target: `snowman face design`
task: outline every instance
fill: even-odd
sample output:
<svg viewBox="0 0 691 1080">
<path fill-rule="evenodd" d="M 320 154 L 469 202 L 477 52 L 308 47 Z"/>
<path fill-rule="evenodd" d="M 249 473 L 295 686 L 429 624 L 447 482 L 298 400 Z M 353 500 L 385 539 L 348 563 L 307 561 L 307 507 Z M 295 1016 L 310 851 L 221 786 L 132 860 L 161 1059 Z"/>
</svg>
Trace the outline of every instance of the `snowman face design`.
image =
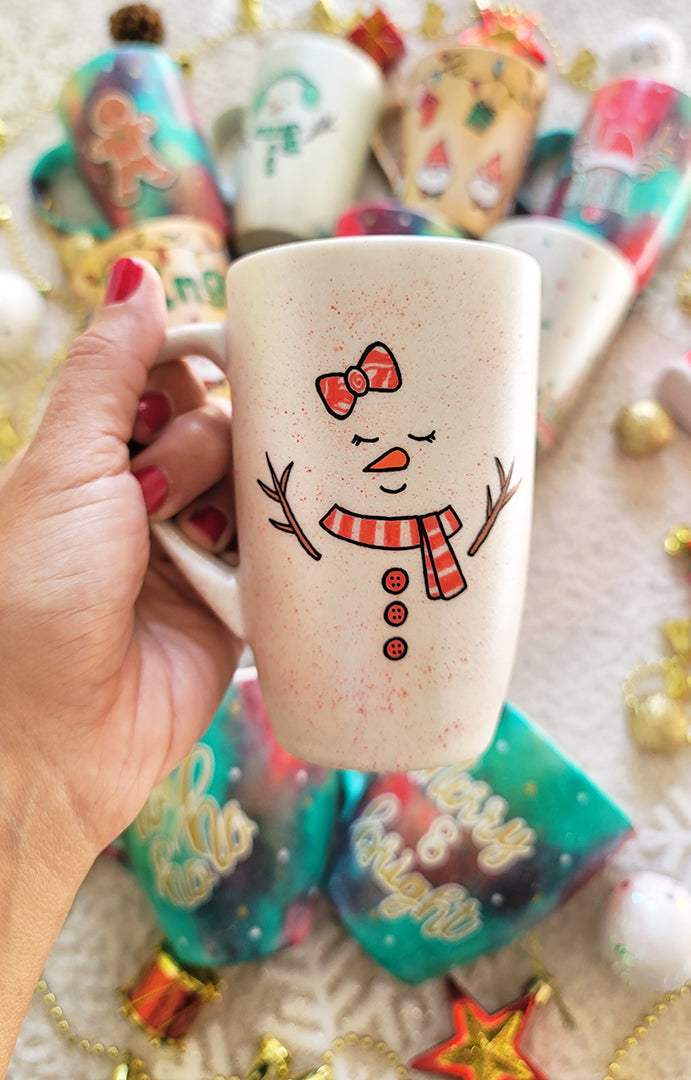
<svg viewBox="0 0 691 1080">
<path fill-rule="evenodd" d="M 277 155 L 289 157 L 300 154 L 305 144 L 316 135 L 331 128 L 334 122 L 321 112 L 321 95 L 316 85 L 300 73 L 287 73 L 279 76 L 261 91 L 254 103 L 254 137 L 266 144 L 265 172 L 268 176 L 275 172 Z"/>
<path fill-rule="evenodd" d="M 422 572 L 426 595 L 431 600 L 452 600 L 468 587 L 451 540 L 462 530 L 461 521 L 452 505 L 441 507 L 424 504 L 414 513 L 392 513 L 392 501 L 406 493 L 406 500 L 427 499 L 428 484 L 425 480 L 425 452 L 437 439 L 437 428 L 427 430 L 383 433 L 345 431 L 353 453 L 363 446 L 368 450 L 360 474 L 364 481 L 360 490 L 367 494 L 369 503 L 383 508 L 381 513 L 365 514 L 335 502 L 320 519 L 319 526 L 331 536 L 364 548 L 389 549 L 392 553 L 417 548 L 422 556 Z M 404 382 L 398 363 L 391 349 L 381 341 L 374 341 L 364 350 L 358 362 L 342 372 L 330 372 L 318 377 L 315 384 L 318 400 L 337 424 L 357 415 L 359 400 L 370 394 L 394 394 Z M 267 455 L 271 485 L 258 478 L 258 484 L 265 495 L 282 506 L 284 520 L 269 519 L 278 531 L 294 534 L 307 554 L 315 560 L 321 559 L 321 553 L 303 531 L 290 505 L 288 485 L 294 462 L 290 462 L 279 477 Z M 495 501 L 487 489 L 487 518 L 466 553 L 474 556 L 489 535 L 501 510 L 517 490 L 520 481 L 511 488 L 512 466 L 506 474 L 500 461 L 495 458 L 500 480 L 500 492 Z M 387 572 L 383 586 L 387 592 L 401 591 L 407 586 L 408 574 L 397 566 Z M 385 652 L 389 659 L 401 660 L 408 649 L 394 653 Z M 415 491 L 417 478 L 425 495 Z"/>
</svg>

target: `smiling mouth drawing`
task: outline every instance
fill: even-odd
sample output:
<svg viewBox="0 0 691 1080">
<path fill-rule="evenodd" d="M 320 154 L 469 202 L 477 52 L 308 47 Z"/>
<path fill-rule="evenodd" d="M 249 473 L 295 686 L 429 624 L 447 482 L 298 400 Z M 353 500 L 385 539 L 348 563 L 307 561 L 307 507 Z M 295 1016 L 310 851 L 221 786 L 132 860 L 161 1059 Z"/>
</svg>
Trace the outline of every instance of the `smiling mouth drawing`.
<svg viewBox="0 0 691 1080">
<path fill-rule="evenodd" d="M 393 489 L 380 485 L 380 490 L 383 492 L 395 494 L 399 493 L 405 490 L 408 484 L 403 483 L 400 487 Z"/>
</svg>

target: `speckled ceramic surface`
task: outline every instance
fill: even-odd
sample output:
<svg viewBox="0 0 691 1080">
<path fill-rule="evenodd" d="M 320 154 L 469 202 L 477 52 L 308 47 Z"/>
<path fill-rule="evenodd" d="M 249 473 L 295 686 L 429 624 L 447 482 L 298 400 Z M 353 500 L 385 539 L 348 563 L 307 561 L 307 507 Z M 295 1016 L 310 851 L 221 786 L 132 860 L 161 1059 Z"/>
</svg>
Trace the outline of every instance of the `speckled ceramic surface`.
<svg viewBox="0 0 691 1080">
<path fill-rule="evenodd" d="M 626 315 L 635 294 L 635 273 L 632 266 L 614 246 L 571 225 L 554 219 L 524 216 L 509 219 L 495 226 L 487 236 L 488 240 L 513 247 L 533 255 L 542 267 L 542 299 L 540 345 L 538 437 L 540 447 L 550 447 L 557 441 L 566 416 L 594 365 Z"/>
<path fill-rule="evenodd" d="M 205 574 L 206 556 L 191 578 L 212 605 L 219 603 L 219 588 L 232 597 L 221 613 L 252 645 L 270 718 L 286 750 L 318 763 L 349 768 L 405 769 L 429 767 L 474 757 L 489 745 L 508 684 L 520 621 L 531 520 L 540 270 L 534 259 L 498 246 L 445 238 L 367 237 L 291 245 L 256 254 L 232 265 L 227 281 L 229 379 L 234 406 L 235 473 L 241 567 L 237 573 L 217 561 L 211 576 Z M 202 352 L 204 332 L 192 327 L 188 344 Z M 230 583 L 217 580 L 220 566 Z"/>
</svg>

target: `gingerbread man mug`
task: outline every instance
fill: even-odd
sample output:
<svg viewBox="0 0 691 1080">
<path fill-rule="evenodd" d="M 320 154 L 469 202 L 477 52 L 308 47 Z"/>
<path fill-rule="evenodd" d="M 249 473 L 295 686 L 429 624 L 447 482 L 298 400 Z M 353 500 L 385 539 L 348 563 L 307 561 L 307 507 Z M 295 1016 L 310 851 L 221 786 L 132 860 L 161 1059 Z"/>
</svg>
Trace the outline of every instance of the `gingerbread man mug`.
<svg viewBox="0 0 691 1080">
<path fill-rule="evenodd" d="M 234 462 L 240 557 L 237 569 L 195 547 L 172 523 L 153 526 L 163 545 L 208 603 L 252 647 L 269 716 L 284 749 L 321 765 L 383 771 L 433 767 L 474 758 L 490 744 L 509 682 L 519 629 L 529 550 L 535 443 L 540 274 L 537 262 L 525 253 L 469 240 L 423 237 L 363 237 L 313 241 L 270 248 L 235 261 L 227 274 L 227 323 L 170 329 L 160 362 L 191 352 L 205 354 L 227 370 L 234 408 Z"/>
</svg>

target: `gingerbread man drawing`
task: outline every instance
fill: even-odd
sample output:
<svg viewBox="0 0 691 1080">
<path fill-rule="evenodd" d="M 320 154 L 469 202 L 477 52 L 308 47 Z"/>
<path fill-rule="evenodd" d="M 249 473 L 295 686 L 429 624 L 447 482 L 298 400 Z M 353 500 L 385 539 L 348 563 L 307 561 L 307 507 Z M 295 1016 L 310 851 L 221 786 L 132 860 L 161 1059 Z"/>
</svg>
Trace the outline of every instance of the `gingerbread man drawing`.
<svg viewBox="0 0 691 1080">
<path fill-rule="evenodd" d="M 149 114 L 138 111 L 135 100 L 123 91 L 108 89 L 95 98 L 90 111 L 90 123 L 94 134 L 87 147 L 87 157 L 95 164 L 107 164 L 110 200 L 118 207 L 128 207 L 139 200 L 142 181 L 158 188 L 170 187 L 177 175 L 160 157 L 149 141 L 158 128 L 157 120 Z"/>
</svg>

